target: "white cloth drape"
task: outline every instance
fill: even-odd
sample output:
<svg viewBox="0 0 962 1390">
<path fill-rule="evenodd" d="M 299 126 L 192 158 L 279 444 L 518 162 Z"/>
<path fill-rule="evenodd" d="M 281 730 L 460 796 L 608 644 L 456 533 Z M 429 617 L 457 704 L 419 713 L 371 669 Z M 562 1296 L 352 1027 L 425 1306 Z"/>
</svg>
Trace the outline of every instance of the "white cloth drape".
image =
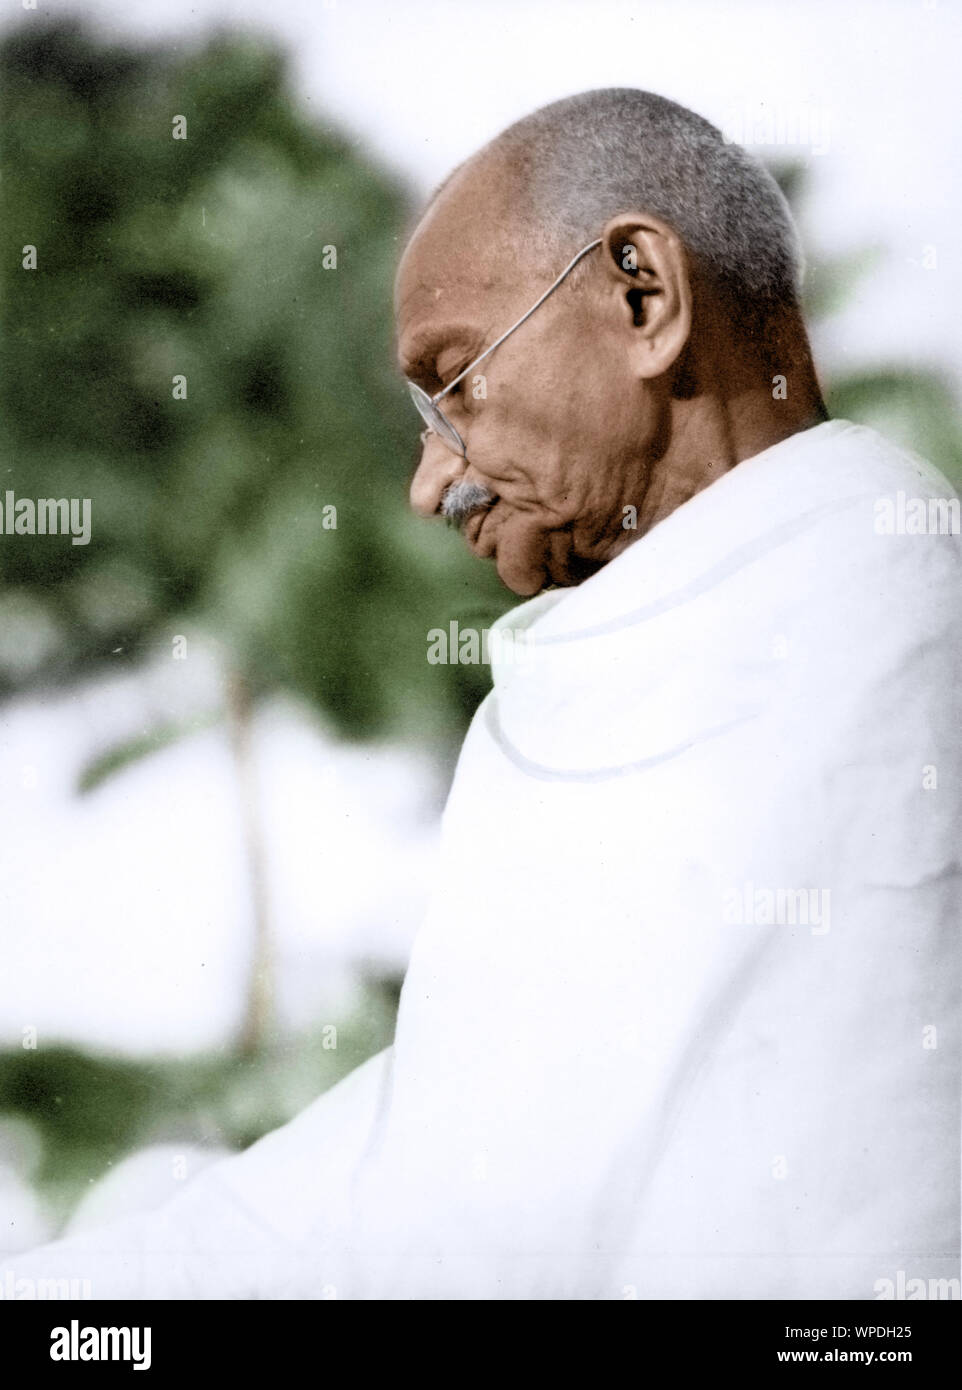
<svg viewBox="0 0 962 1390">
<path fill-rule="evenodd" d="M 467 735 L 444 819 L 440 876 L 404 982 L 395 1043 L 248 1152 L 212 1165 L 162 1209 L 36 1252 L 15 1268 L 34 1277 L 90 1277 L 95 1297 L 462 1298 L 877 1297 L 883 1280 L 959 1277 L 960 981 L 960 827 L 962 823 L 959 536 L 883 533 L 878 500 L 952 496 L 938 472 L 866 429 L 836 420 L 791 437 L 727 472 L 580 587 L 538 596 L 501 620 L 493 688 Z"/>
</svg>

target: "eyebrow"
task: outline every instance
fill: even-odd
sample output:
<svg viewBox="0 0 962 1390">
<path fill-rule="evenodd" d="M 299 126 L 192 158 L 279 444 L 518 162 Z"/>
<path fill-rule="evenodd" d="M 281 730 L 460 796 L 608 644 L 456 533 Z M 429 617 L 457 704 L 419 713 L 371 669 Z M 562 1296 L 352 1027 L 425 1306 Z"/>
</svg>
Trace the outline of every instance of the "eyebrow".
<svg viewBox="0 0 962 1390">
<path fill-rule="evenodd" d="M 447 325 L 430 326 L 415 334 L 405 346 L 403 353 L 399 353 L 401 370 L 406 377 L 416 376 L 418 368 L 430 364 L 434 365 L 442 352 L 464 346 L 466 351 L 473 351 L 481 339 L 478 328 L 464 323 L 455 323 Z"/>
</svg>

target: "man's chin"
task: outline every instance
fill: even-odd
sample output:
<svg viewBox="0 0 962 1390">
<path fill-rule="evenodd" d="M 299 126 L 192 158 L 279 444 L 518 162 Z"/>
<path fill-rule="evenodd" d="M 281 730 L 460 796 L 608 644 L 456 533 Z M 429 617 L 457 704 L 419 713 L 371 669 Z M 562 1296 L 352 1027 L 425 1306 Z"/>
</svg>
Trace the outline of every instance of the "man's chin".
<svg viewBox="0 0 962 1390">
<path fill-rule="evenodd" d="M 533 571 L 517 571 L 508 564 L 504 566 L 496 559 L 496 567 L 501 580 L 509 590 L 519 597 L 524 598 L 534 597 L 553 582 L 542 567 L 539 567 L 537 573 Z"/>
<path fill-rule="evenodd" d="M 583 559 L 569 552 L 561 562 L 550 557 L 543 561 L 520 564 L 509 557 L 504 558 L 496 552 L 494 557 L 499 576 L 507 588 L 521 598 L 530 598 L 551 587 L 570 587 L 579 585 L 603 567 L 603 562 Z"/>
</svg>

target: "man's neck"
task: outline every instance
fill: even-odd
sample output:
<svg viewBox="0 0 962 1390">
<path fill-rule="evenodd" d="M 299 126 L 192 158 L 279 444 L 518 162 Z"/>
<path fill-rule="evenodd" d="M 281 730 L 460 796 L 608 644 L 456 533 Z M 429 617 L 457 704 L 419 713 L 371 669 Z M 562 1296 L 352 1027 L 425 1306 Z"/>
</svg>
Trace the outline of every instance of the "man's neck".
<svg viewBox="0 0 962 1390">
<path fill-rule="evenodd" d="M 644 534 L 684 503 L 740 463 L 791 436 L 827 420 L 829 416 L 814 379 L 792 399 L 781 397 L 781 384 L 743 392 L 733 397 L 704 396 L 678 403 L 666 450 L 653 466 L 638 512 L 636 532 L 627 541 Z"/>
</svg>

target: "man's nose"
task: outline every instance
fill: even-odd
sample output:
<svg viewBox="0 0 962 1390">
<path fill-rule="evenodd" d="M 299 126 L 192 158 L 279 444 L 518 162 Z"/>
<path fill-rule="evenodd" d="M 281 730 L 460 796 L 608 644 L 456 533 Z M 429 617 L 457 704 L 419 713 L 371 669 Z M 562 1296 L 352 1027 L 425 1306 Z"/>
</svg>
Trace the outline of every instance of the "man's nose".
<svg viewBox="0 0 962 1390">
<path fill-rule="evenodd" d="M 462 477 L 467 466 L 465 459 L 454 453 L 432 431 L 426 431 L 423 437 L 423 448 L 419 464 L 411 483 L 409 496 L 411 508 L 420 516 L 431 517 L 438 513 L 443 495 L 447 488 Z"/>
</svg>

